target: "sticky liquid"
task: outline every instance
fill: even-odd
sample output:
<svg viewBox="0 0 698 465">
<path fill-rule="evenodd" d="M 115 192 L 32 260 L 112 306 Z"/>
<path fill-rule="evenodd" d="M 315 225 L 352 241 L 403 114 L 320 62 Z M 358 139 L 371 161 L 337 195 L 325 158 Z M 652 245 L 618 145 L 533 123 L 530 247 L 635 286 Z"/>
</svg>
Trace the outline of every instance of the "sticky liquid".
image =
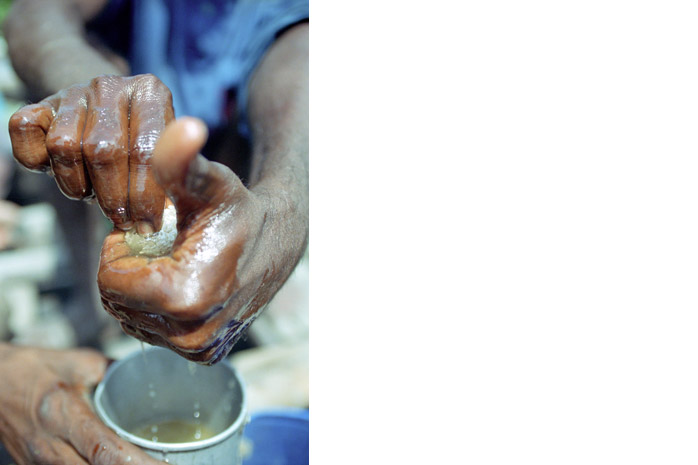
<svg viewBox="0 0 698 465">
<path fill-rule="evenodd" d="M 159 422 L 151 423 L 132 429 L 131 433 L 142 438 L 155 442 L 166 443 L 183 443 L 197 441 L 207 439 L 213 437 L 216 433 L 205 425 L 199 424 L 186 420 L 171 420 Z"/>
<path fill-rule="evenodd" d="M 176 211 L 173 205 L 169 205 L 163 212 L 163 223 L 160 231 L 147 235 L 141 235 L 134 228 L 126 232 L 124 238 L 133 255 L 143 255 L 149 257 L 158 257 L 167 255 L 171 252 L 177 233 L 177 224 Z"/>
</svg>

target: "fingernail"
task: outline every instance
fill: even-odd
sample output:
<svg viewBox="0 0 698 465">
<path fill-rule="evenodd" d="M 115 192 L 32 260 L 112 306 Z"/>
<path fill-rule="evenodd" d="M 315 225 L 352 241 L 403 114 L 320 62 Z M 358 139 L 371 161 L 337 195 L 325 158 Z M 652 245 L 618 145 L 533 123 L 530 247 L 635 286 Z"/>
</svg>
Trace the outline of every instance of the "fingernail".
<svg viewBox="0 0 698 465">
<path fill-rule="evenodd" d="M 138 233 L 142 235 L 147 235 L 151 234 L 155 232 L 153 225 L 149 222 L 146 221 L 136 222 L 136 228 Z"/>
<path fill-rule="evenodd" d="M 160 216 L 156 215 L 152 220 L 152 221 L 151 225 L 153 229 L 153 232 L 158 232 L 162 229 L 163 219 L 163 214 L 158 215 Z"/>
<path fill-rule="evenodd" d="M 134 225 L 133 221 L 126 221 L 128 222 L 120 223 L 117 225 L 115 224 L 116 227 L 124 231 L 127 231 L 132 229 Z"/>
<path fill-rule="evenodd" d="M 126 231 L 131 229 L 135 223 L 130 218 L 127 209 L 123 207 L 119 207 L 114 209 L 109 208 L 105 208 L 104 203 L 104 199 L 101 200 L 98 198 L 100 208 L 105 216 L 110 219 L 116 228 Z"/>
</svg>

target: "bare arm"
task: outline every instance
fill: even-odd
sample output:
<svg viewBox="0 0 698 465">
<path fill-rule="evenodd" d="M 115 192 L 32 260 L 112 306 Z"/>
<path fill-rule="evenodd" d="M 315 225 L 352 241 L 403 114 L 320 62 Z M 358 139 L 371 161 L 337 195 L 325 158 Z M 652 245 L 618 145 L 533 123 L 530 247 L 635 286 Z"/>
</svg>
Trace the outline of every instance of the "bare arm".
<svg viewBox="0 0 698 465">
<path fill-rule="evenodd" d="M 177 208 L 178 235 L 171 253 L 154 260 L 134 255 L 125 242 L 125 233 L 115 230 L 104 242 L 98 280 L 104 307 L 120 321 L 126 332 L 152 344 L 168 347 L 188 359 L 210 364 L 222 359 L 289 276 L 305 250 L 308 236 L 308 24 L 301 24 L 290 29 L 276 40 L 259 65 L 249 85 L 248 111 L 253 140 L 253 158 L 249 189 L 226 167 L 197 155 L 206 140 L 206 127 L 192 118 L 180 118 L 165 129 L 155 148 L 152 162 L 155 176 Z M 157 327 L 146 323 L 146 314 L 155 314 L 168 324 Z"/>
<path fill-rule="evenodd" d="M 252 192 L 266 192 L 278 198 L 288 214 L 298 235 L 295 240 L 305 242 L 308 232 L 308 136 L 309 101 L 308 80 L 308 49 L 309 23 L 302 23 L 285 32 L 274 44 L 258 67 L 249 85 L 249 104 L 248 108 L 253 144 L 250 184 Z"/>
<path fill-rule="evenodd" d="M 248 114 L 252 131 L 253 159 L 249 190 L 229 168 L 198 155 L 208 137 L 203 122 L 183 117 L 160 132 L 172 115 L 170 95 L 153 76 L 99 78 L 88 86 L 77 86 L 40 104 L 29 106 L 13 115 L 10 126 L 15 157 L 29 169 L 52 169 L 61 189 L 72 198 L 84 198 L 94 190 L 101 208 L 119 227 L 104 240 L 98 280 L 104 308 L 120 321 L 125 332 L 150 343 L 171 348 L 184 357 L 204 363 L 214 363 L 223 358 L 289 276 L 306 248 L 308 233 L 308 24 L 300 24 L 289 29 L 277 39 L 258 66 L 249 86 Z M 145 257 L 129 247 L 125 232 L 135 222 L 152 220 L 162 212 L 162 202 L 139 213 L 129 210 L 154 198 L 151 186 L 158 186 L 176 206 L 177 234 L 172 250 Z M 73 114 L 86 94 L 95 105 L 88 105 L 83 114 Z M 117 120 L 108 119 L 98 110 L 116 104 L 121 110 L 108 113 Z M 126 147 L 128 140 L 137 143 L 136 158 Z M 153 175 L 157 183 L 141 182 L 141 175 Z M 50 122 L 55 107 L 60 125 Z M 144 80 L 142 91 L 129 82 Z M 157 139 L 150 165 L 150 149 Z M 132 116 L 141 107 L 141 117 Z M 37 0 L 20 0 L 30 5 Z"/>
<path fill-rule="evenodd" d="M 3 28 L 9 44 L 9 52 L 13 65 L 19 76 L 28 86 L 33 94 L 40 98 L 46 97 L 74 84 L 87 82 L 96 76 L 107 74 L 123 74 L 128 71 L 113 63 L 89 44 L 85 35 L 85 24 L 92 19 L 105 7 L 107 0 L 15 0 Z"/>
</svg>

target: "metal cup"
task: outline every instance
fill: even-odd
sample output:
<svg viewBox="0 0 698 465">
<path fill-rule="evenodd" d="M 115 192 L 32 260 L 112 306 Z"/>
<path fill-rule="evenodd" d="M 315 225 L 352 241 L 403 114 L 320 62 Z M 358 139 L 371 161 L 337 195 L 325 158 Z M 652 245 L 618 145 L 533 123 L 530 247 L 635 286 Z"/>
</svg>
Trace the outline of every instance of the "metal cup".
<svg viewBox="0 0 698 465">
<path fill-rule="evenodd" d="M 138 446 L 157 459 L 178 465 L 237 465 L 241 464 L 240 447 L 244 425 L 247 421 L 245 390 L 240 377 L 226 360 L 211 367 L 197 365 L 184 359 L 167 349 L 154 347 L 141 352 L 136 352 L 111 365 L 95 393 L 95 408 L 101 420 L 121 437 Z M 139 437 L 129 432 L 145 424 L 170 420 L 200 421 L 215 433 L 213 437 L 184 443 L 171 443 L 157 442 Z"/>
</svg>

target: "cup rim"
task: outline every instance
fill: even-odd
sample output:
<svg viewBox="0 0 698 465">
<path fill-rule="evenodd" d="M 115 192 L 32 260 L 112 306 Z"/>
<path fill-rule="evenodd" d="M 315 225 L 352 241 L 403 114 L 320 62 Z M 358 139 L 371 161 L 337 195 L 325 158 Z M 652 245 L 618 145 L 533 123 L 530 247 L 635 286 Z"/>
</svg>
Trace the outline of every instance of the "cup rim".
<svg viewBox="0 0 698 465">
<path fill-rule="evenodd" d="M 106 384 L 113 373 L 120 365 L 137 356 L 142 356 L 141 351 L 135 351 L 110 365 L 104 377 L 95 390 L 94 399 L 95 410 L 102 421 L 120 437 L 139 447 L 162 452 L 176 452 L 205 449 L 213 446 L 227 439 L 243 427 L 248 415 L 247 408 L 246 389 L 241 377 L 227 359 L 222 360 L 218 365 L 222 365 L 232 372 L 240 387 L 241 397 L 241 406 L 240 413 L 232 424 L 221 432 L 209 438 L 185 443 L 168 443 L 156 442 L 139 437 L 127 431 L 114 422 L 107 414 L 102 404 L 102 400 Z M 163 350 L 169 350 L 161 347 L 153 346 L 145 349 L 145 352 Z"/>
</svg>

